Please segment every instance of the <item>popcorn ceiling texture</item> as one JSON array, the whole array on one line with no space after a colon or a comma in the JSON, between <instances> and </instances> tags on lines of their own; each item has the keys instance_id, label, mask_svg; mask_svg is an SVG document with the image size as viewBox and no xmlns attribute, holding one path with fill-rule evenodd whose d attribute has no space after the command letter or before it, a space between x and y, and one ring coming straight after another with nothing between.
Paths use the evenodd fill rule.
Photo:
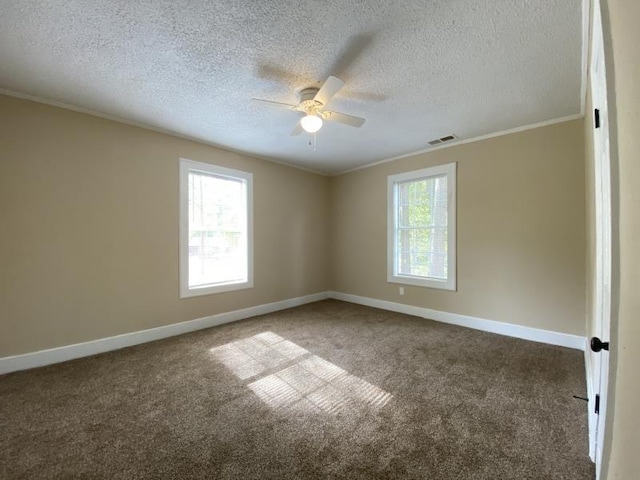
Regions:
<instances>
[{"instance_id":1,"label":"popcorn ceiling texture","mask_svg":"<svg viewBox=\"0 0 640 480\"><path fill-rule=\"evenodd\" d=\"M581 0L454 0L443 2L416 0L405 1L293 0L170 0L105 1L89 0L0 0L0 88L86 109L202 140L222 147L271 158L330 174L428 147L427 141L453 132L463 139L580 113L581 67ZM360 130L328 122L317 137L317 152L308 146L308 136L289 137L299 114L250 102L254 97L296 104L296 90L321 85L328 75L337 75L347 83L330 104L332 109L368 118Z\"/></svg>"}]
</instances>

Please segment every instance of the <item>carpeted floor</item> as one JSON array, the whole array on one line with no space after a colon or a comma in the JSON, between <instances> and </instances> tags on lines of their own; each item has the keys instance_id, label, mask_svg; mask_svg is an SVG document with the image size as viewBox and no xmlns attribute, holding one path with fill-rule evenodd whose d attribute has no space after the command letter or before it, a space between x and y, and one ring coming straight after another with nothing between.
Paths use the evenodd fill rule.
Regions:
<instances>
[{"instance_id":1,"label":"carpeted floor","mask_svg":"<svg viewBox=\"0 0 640 480\"><path fill-rule=\"evenodd\" d=\"M0 479L192 479L343 479L594 479L594 469L587 455L586 403L571 396L585 396L583 353L577 351L514 339L347 303L328 300L186 335L66 363L0 377Z\"/></svg>"}]
</instances>

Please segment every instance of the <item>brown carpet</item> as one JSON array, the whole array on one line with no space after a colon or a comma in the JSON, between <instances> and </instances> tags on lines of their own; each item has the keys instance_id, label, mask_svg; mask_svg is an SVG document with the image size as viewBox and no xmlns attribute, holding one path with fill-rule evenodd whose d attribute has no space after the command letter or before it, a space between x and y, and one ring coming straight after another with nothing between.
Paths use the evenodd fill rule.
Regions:
<instances>
[{"instance_id":1,"label":"brown carpet","mask_svg":"<svg viewBox=\"0 0 640 480\"><path fill-rule=\"evenodd\" d=\"M80 478L87 479L320 479L593 479L595 471L587 455L586 403L571 396L585 396L583 353L577 351L509 338L380 310L329 300L127 349L0 377L0 479Z\"/></svg>"}]
</instances>

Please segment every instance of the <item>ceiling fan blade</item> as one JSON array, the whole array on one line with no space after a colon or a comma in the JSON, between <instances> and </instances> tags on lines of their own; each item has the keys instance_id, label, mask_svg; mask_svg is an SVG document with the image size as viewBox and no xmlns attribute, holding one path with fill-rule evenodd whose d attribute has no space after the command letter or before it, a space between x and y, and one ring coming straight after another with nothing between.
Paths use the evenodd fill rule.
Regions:
<instances>
[{"instance_id":1,"label":"ceiling fan blade","mask_svg":"<svg viewBox=\"0 0 640 480\"><path fill-rule=\"evenodd\" d=\"M284 103L260 99L252 98L252 100L258 102L267 104L272 106L286 108L291 110L295 110L298 106Z\"/></svg>"},{"instance_id":2,"label":"ceiling fan blade","mask_svg":"<svg viewBox=\"0 0 640 480\"><path fill-rule=\"evenodd\" d=\"M324 111L323 114L326 120L332 121L346 125L354 127L361 127L365 123L366 119L338 112Z\"/></svg>"},{"instance_id":3,"label":"ceiling fan blade","mask_svg":"<svg viewBox=\"0 0 640 480\"><path fill-rule=\"evenodd\" d=\"M293 136L299 136L304 131L302 127L300 120L296 125L292 131L290 135Z\"/></svg>"},{"instance_id":4,"label":"ceiling fan blade","mask_svg":"<svg viewBox=\"0 0 640 480\"><path fill-rule=\"evenodd\" d=\"M344 81L338 78L330 75L315 96L314 99L319 102L323 105L327 105L327 104L331 99L344 85Z\"/></svg>"}]
</instances>

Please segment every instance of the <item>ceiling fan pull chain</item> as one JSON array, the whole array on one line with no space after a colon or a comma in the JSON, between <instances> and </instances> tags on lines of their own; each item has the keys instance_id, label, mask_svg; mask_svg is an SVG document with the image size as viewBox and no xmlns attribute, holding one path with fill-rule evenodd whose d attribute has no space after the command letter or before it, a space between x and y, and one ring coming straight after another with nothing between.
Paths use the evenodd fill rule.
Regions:
<instances>
[{"instance_id":1,"label":"ceiling fan pull chain","mask_svg":"<svg viewBox=\"0 0 640 480\"><path fill-rule=\"evenodd\" d=\"M308 145L313 148L314 153L316 150L317 152L317 133L313 132L315 133L310 133L309 136Z\"/></svg>"}]
</instances>

